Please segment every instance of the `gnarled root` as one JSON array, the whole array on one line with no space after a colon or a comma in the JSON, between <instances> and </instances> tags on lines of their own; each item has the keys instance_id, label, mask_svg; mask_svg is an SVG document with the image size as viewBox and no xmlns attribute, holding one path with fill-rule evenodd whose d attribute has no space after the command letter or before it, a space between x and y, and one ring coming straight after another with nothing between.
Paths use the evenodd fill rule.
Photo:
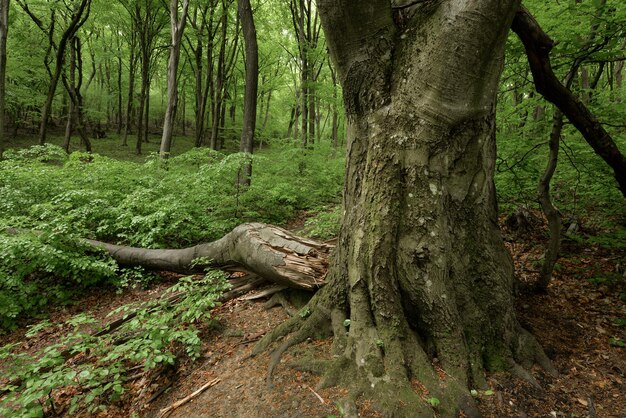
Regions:
<instances>
[{"instance_id":1,"label":"gnarled root","mask_svg":"<svg viewBox=\"0 0 626 418\"><path fill-rule=\"evenodd\" d=\"M299 314L292 317L264 337L255 347L253 353L258 354L267 350L274 342L280 342L270 356L267 384L271 385L272 375L280 361L282 355L290 348L309 339L319 338L321 330L331 330L334 337L332 349L334 357L329 360L299 359L292 367L322 375L319 387L342 386L350 389L350 394L345 401L348 408L360 397L373 401L375 407L386 416L402 417L429 416L435 412L441 416L457 417L461 411L468 417L479 417L480 413L468 387L486 389L483 366L487 361L480 353L473 353L459 340L460 351L468 359L475 359L479 363L463 373L428 355L419 333L404 325L395 325L405 329L397 333L386 332L384 325L363 324L347 321L347 310L343 304L330 304L331 285L321 290ZM551 374L557 373L532 335L519 327L512 343L493 356L500 355L505 367L514 375L539 385L526 368L535 363L542 365Z\"/></svg>"}]
</instances>

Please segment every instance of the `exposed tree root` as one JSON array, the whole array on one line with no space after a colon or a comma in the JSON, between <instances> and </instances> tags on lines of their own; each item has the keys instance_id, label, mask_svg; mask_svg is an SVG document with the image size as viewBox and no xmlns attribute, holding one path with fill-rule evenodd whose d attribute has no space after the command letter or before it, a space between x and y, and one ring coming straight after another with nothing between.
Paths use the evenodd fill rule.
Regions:
<instances>
[{"instance_id":1,"label":"exposed tree root","mask_svg":"<svg viewBox=\"0 0 626 418\"><path fill-rule=\"evenodd\" d=\"M347 314L345 309L329 308L328 286L322 289L300 313L280 325L258 342L253 351L253 356L269 349L273 343L279 343L271 353L267 381L272 386L272 376L284 353L290 348L307 340L323 337L326 330L332 330L333 340L333 359L323 360L315 358L301 358L289 366L321 375L320 388L339 385L350 389L350 394L345 401L346 416L351 416L348 410L356 411L354 403L360 397L373 401L375 406L386 416L402 417L429 416L435 412L441 416L458 417L461 410L468 418L481 416L468 387L468 380L474 384L473 388L485 389L485 385L477 388L476 383L484 381L483 359L479 359L479 365L474 372L482 376L468 378L453 367L449 370L435 358L431 358L423 348L423 343L417 332L409 329L403 336L386 334L371 326L360 329L357 324L346 322ZM507 350L505 367L515 376L527 381L539 388L538 381L526 370L533 364L538 363L552 375L557 373L532 335L520 327L517 338Z\"/></svg>"}]
</instances>

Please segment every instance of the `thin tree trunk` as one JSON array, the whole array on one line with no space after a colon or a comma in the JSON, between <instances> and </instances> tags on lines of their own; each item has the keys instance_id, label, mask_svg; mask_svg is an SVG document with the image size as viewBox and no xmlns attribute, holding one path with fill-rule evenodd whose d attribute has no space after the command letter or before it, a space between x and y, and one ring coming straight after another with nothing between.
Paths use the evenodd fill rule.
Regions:
<instances>
[{"instance_id":1,"label":"thin tree trunk","mask_svg":"<svg viewBox=\"0 0 626 418\"><path fill-rule=\"evenodd\" d=\"M537 284L538 289L545 291L550 283L552 278L553 271L559 255L561 239L561 216L558 210L553 204L550 195L550 183L555 171L557 167L561 133L563 125L563 114L557 109L555 111L552 130L549 143L550 153L547 167L539 183L538 190L539 201L543 211L547 219L550 233L550 239L545 252L539 280Z\"/></svg>"},{"instance_id":2,"label":"thin tree trunk","mask_svg":"<svg viewBox=\"0 0 626 418\"><path fill-rule=\"evenodd\" d=\"M253 154L253 148L256 122L258 82L259 71L258 62L258 50L257 37L250 0L238 0L238 11L242 25L245 47L245 85L244 100L243 123L240 144L240 151L249 154ZM252 162L248 160L238 174L238 185L250 186L252 173Z\"/></svg>"},{"instance_id":3,"label":"thin tree trunk","mask_svg":"<svg viewBox=\"0 0 626 418\"><path fill-rule=\"evenodd\" d=\"M5 113L6 91L6 66L7 60L6 49L9 24L8 20L9 14L9 0L0 0L0 161L3 157L3 153L5 148L6 136L5 137L6 122Z\"/></svg>"},{"instance_id":4,"label":"thin tree trunk","mask_svg":"<svg viewBox=\"0 0 626 418\"><path fill-rule=\"evenodd\" d=\"M166 111L160 148L160 155L161 159L167 159L170 153L172 137L178 99L178 87L177 82L178 68L180 56L181 42L187 19L189 0L183 0L181 17L178 16L178 0L170 0L170 7L171 33L171 46L168 67L167 89L168 93L167 107Z\"/></svg>"},{"instance_id":5,"label":"thin tree trunk","mask_svg":"<svg viewBox=\"0 0 626 418\"><path fill-rule=\"evenodd\" d=\"M332 129L331 138L333 146L336 150L338 147L338 107L337 103L338 99L338 91L336 73L332 64L329 60L329 68L330 68L333 85L333 92L332 115Z\"/></svg>"},{"instance_id":6,"label":"thin tree trunk","mask_svg":"<svg viewBox=\"0 0 626 418\"><path fill-rule=\"evenodd\" d=\"M147 130L147 126L144 125L144 114L146 114L146 105L148 92L149 62L146 57L146 53L142 51L141 64L141 90L139 102L139 106L137 115L137 130L135 150L137 155L141 155L143 138L144 136L144 130Z\"/></svg>"},{"instance_id":7,"label":"thin tree trunk","mask_svg":"<svg viewBox=\"0 0 626 418\"><path fill-rule=\"evenodd\" d=\"M212 127L210 141L210 147L216 151L219 147L219 128L221 123L223 102L224 100L224 83L226 59L225 61L226 47L227 26L228 22L226 8L224 1L222 0L221 36L221 41L217 66L217 74L215 86L215 94L213 102Z\"/></svg>"},{"instance_id":8,"label":"thin tree trunk","mask_svg":"<svg viewBox=\"0 0 626 418\"><path fill-rule=\"evenodd\" d=\"M121 55L118 55L117 82L117 97L116 120L117 125L116 130L117 135L121 136L123 120L123 113L122 108L123 104L122 91L122 59Z\"/></svg>"},{"instance_id":9,"label":"thin tree trunk","mask_svg":"<svg viewBox=\"0 0 626 418\"><path fill-rule=\"evenodd\" d=\"M122 143L123 146L127 146L127 141L131 126L134 100L135 79L136 71L137 55L135 51L136 43L136 37L135 32L133 29L130 47L129 72L129 80L127 102L123 136Z\"/></svg>"}]
</instances>

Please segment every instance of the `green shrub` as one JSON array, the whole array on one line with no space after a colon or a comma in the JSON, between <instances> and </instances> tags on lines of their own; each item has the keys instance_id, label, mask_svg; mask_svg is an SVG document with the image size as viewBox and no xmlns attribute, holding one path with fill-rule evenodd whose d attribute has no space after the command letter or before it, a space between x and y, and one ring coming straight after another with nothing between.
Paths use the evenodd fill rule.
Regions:
<instances>
[{"instance_id":1,"label":"green shrub","mask_svg":"<svg viewBox=\"0 0 626 418\"><path fill-rule=\"evenodd\" d=\"M30 329L26 338L32 337L43 330L52 327L62 328L63 334L59 341L42 349L35 355L16 352L16 345L10 345L0 348L0 359L6 359L8 366L5 377L14 384L0 388L10 392L0 400L0 416L42 416L54 410L55 390L70 387L71 399L69 414L74 414L78 409L91 413L104 409L104 405L116 400L127 390L129 371L134 365L143 365L144 372L164 365L172 365L183 355L195 360L200 355L201 343L199 329L210 324L213 319L210 310L219 304L218 299L229 286L222 272L210 272L200 280L189 277L182 279L161 298L136 306L129 305L123 306L110 314L127 317L132 312L135 316L119 328L114 335L93 336L88 330L96 325L96 320L86 314L80 314L62 324L54 325L45 320ZM173 304L165 297L182 294L178 303ZM81 362L66 361L67 352L73 357L81 356Z\"/></svg>"},{"instance_id":2,"label":"green shrub","mask_svg":"<svg viewBox=\"0 0 626 418\"><path fill-rule=\"evenodd\" d=\"M239 153L228 155L203 148L192 150L169 160L164 166L154 153L142 164L75 152L68 157L60 147L48 146L8 152L8 158L0 163L0 299L11 301L0 309L0 327L11 327L21 315L33 315L49 302L70 302L73 293L83 291L87 286L128 282L116 278L116 266L108 257L80 243L80 238L89 238L126 245L156 248L179 248L217 239L239 224L252 221L283 224L302 210L309 210L340 202L344 159L326 144L314 150L295 149L292 145L276 145L253 157L253 180L250 188L237 185L237 173L250 157ZM5 228L15 228L22 232L17 235L6 234ZM49 164L53 159L60 164Z\"/></svg>"}]
</instances>

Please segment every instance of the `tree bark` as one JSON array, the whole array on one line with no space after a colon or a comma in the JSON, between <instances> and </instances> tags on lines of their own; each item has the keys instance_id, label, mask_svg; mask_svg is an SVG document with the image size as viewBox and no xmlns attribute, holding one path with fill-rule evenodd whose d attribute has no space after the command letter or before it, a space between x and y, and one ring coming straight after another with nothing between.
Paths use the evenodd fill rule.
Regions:
<instances>
[{"instance_id":1,"label":"tree bark","mask_svg":"<svg viewBox=\"0 0 626 418\"><path fill-rule=\"evenodd\" d=\"M167 159L170 153L173 130L177 107L178 97L178 67L180 56L181 42L187 20L187 16L189 1L183 0L181 17L178 16L178 0L170 0L171 37L170 55L168 66L168 98L166 111L160 148L160 155L161 159Z\"/></svg>"},{"instance_id":2,"label":"tree bark","mask_svg":"<svg viewBox=\"0 0 626 418\"><path fill-rule=\"evenodd\" d=\"M257 38L252 9L250 4L250 0L238 0L238 11L242 25L245 47L245 86L244 99L243 122L240 144L240 151L249 154L253 153L254 138L256 126L258 81L259 71ZM252 173L252 162L248 160L239 171L238 176L238 181L239 185L250 186Z\"/></svg>"},{"instance_id":3,"label":"tree bark","mask_svg":"<svg viewBox=\"0 0 626 418\"><path fill-rule=\"evenodd\" d=\"M288 336L273 353L269 372L278 365L281 354L289 347L316 335L325 326L333 327L335 359L315 367L324 371L322 385L341 383L373 400L381 413L388 416L432 416L432 407L415 393L409 381L417 380L441 403L436 412L443 416L480 415L467 388L486 387L485 370L509 370L532 381L533 377L523 370L536 362L555 372L536 340L520 326L515 314L513 294L514 282L512 261L506 250L498 228L494 181L495 153L495 98L503 61L504 44L519 2L492 0L421 2L410 7L392 10L388 0L321 0L317 1L329 48L341 81L348 120L348 150L342 226L329 274L329 284L317 293L308 305L309 318L294 317L265 337L254 350L260 352L282 336ZM432 365L435 358L448 376L442 382Z\"/></svg>"}]
</instances>

